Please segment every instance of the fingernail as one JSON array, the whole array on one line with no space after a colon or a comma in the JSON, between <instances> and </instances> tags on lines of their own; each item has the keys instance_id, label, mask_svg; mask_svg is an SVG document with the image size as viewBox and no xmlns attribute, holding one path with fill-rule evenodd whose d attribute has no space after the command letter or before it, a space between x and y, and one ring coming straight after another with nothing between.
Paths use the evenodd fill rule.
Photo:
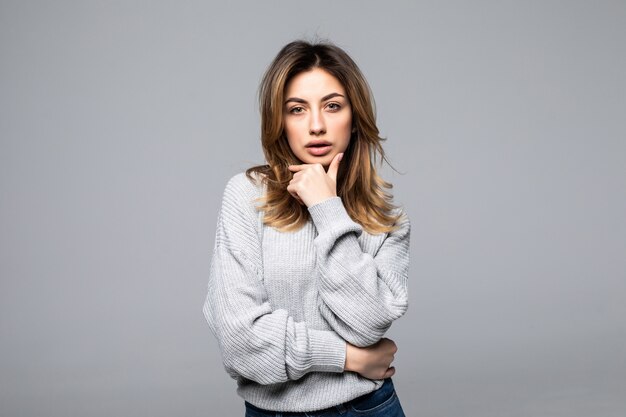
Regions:
<instances>
[{"instance_id":1,"label":"fingernail","mask_svg":"<svg viewBox=\"0 0 626 417\"><path fill-rule=\"evenodd\" d=\"M341 161L342 159L344 154L342 153L341 153L338 158L338 161Z\"/></svg>"}]
</instances>

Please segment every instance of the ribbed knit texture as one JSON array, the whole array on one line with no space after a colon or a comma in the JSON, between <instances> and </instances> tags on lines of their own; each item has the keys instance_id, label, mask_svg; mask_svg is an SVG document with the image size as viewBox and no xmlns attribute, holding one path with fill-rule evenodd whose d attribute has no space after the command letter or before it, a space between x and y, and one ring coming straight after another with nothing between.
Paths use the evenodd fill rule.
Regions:
<instances>
[{"instance_id":1,"label":"ribbed knit texture","mask_svg":"<svg viewBox=\"0 0 626 417\"><path fill-rule=\"evenodd\" d=\"M349 217L339 196L330 198L310 207L311 220L297 232L281 232L262 224L263 213L256 209L254 199L263 195L265 187L253 183L241 172L230 179L226 187L218 220L214 250L211 263L207 297L202 311L218 341L226 371L237 381L239 395L258 408L279 411L313 411L339 404L375 390L383 384L381 380L372 381L352 372L344 372L346 341L357 346L368 346L381 339L394 320L403 315L407 308L407 280L408 274L410 225L408 217L403 213L397 230L388 234L370 235Z\"/></svg>"}]
</instances>

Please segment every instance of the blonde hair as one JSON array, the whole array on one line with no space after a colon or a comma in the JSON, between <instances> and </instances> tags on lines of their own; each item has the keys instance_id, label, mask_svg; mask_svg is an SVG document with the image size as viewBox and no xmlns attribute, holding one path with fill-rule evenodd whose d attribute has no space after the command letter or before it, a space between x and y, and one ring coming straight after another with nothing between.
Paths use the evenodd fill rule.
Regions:
<instances>
[{"instance_id":1,"label":"blonde hair","mask_svg":"<svg viewBox=\"0 0 626 417\"><path fill-rule=\"evenodd\" d=\"M386 190L392 188L391 184L385 181L377 174L375 166L386 160L375 119L374 101L368 84L355 62L340 48L330 43L311 43L304 41L294 41L283 47L265 72L259 88L259 101L261 116L261 141L267 165L254 166L245 171L248 178L255 180L252 175L257 173L266 186L266 193L261 199L260 210L264 211L264 223L282 231L294 231L302 227L310 217L307 207L299 203L286 189L293 174L287 169L288 165L301 163L290 148L284 130L283 103L286 84L297 74L316 68L323 69L336 78L344 87L352 109L353 132L339 168L337 179L337 194L341 199L350 217L371 234L388 232L394 229L400 214L391 214L396 207L392 203L392 195Z\"/></svg>"}]
</instances>

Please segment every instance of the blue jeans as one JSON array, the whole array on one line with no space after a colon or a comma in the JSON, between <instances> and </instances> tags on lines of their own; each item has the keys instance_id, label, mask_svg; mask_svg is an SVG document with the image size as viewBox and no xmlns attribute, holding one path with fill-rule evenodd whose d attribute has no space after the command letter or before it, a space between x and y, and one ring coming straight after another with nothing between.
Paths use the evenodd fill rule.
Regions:
<instances>
[{"instance_id":1,"label":"blue jeans","mask_svg":"<svg viewBox=\"0 0 626 417\"><path fill-rule=\"evenodd\" d=\"M377 390L371 393L362 396L345 403L322 410L307 412L277 412L260 409L245 401L246 412L245 417L355 417L359 416L364 417L405 417L398 397L396 393L391 378L385 380L383 385Z\"/></svg>"}]
</instances>

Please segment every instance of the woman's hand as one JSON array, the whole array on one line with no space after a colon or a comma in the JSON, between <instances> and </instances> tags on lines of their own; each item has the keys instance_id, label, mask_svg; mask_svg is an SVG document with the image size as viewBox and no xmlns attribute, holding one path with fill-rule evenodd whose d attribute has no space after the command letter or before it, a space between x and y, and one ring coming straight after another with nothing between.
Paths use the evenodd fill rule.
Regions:
<instances>
[{"instance_id":1,"label":"woman's hand","mask_svg":"<svg viewBox=\"0 0 626 417\"><path fill-rule=\"evenodd\" d=\"M294 175L287 188L288 192L301 203L309 207L337 195L336 190L336 182L339 163L343 157L343 153L339 153L332 160L326 172L321 164L312 164L290 165L288 168Z\"/></svg>"},{"instance_id":2,"label":"woman's hand","mask_svg":"<svg viewBox=\"0 0 626 417\"><path fill-rule=\"evenodd\" d=\"M366 378L371 379L385 379L390 377L395 374L395 368L391 366L394 356L397 351L397 345L390 339L384 338L375 344L364 348L360 348L347 343L345 371L351 371L356 372Z\"/></svg>"}]
</instances>

